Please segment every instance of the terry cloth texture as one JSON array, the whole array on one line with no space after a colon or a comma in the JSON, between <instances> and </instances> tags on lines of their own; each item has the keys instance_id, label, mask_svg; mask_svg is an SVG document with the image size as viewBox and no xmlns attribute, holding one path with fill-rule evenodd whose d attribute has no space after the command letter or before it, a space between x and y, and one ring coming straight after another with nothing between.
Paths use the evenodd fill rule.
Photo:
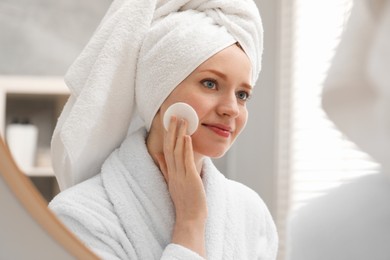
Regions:
<instances>
[{"instance_id":1,"label":"terry cloth texture","mask_svg":"<svg viewBox=\"0 0 390 260\"><path fill-rule=\"evenodd\" d=\"M114 151L103 165L101 173L90 179L66 190L57 195L49 206L65 224L71 230L89 247L104 259L178 259L189 260L202 259L199 255L184 247L170 243L175 219L174 207L163 176L148 153L145 142L146 130L142 129L130 136L124 141L120 148ZM276 259L277 247L278 240L275 226L267 207L256 193L243 185L227 179L215 168L210 159L206 159L203 166L203 183L206 191L208 212L205 239L207 259L229 260L242 259L272 260Z\"/></svg>"}]
</instances>

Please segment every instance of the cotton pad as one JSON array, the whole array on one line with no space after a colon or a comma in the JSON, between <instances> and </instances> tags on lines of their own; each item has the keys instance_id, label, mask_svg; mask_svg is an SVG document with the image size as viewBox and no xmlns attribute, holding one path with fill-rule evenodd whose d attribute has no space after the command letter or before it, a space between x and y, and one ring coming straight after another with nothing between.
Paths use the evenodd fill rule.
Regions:
<instances>
[{"instance_id":1,"label":"cotton pad","mask_svg":"<svg viewBox=\"0 0 390 260\"><path fill-rule=\"evenodd\" d=\"M179 119L184 119L186 120L188 124L187 131L187 135L192 135L196 130L198 126L198 122L199 120L195 110L192 107L186 103L180 102L179 102L170 106L166 111L164 115L163 122L165 129L168 130L169 125L171 117L175 116Z\"/></svg>"}]
</instances>

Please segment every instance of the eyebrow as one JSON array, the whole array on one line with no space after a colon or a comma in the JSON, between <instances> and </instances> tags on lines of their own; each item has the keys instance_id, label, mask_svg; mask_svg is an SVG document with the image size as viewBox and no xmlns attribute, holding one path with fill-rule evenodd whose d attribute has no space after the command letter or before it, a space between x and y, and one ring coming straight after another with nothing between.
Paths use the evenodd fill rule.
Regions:
<instances>
[{"instance_id":1,"label":"eyebrow","mask_svg":"<svg viewBox=\"0 0 390 260\"><path fill-rule=\"evenodd\" d=\"M212 69L207 69L205 70L200 71L201 73L204 72L210 72L214 74L215 74L221 78L226 81L228 76L223 73L219 71ZM253 89L253 86L249 85L251 84L246 83L242 83L241 85L251 90Z\"/></svg>"}]
</instances>

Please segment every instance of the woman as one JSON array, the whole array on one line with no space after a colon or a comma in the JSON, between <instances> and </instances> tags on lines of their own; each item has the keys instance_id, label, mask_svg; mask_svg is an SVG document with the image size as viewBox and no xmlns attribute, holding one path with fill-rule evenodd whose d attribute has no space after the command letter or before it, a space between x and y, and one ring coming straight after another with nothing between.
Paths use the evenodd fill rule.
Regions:
<instances>
[{"instance_id":1,"label":"woman","mask_svg":"<svg viewBox=\"0 0 390 260\"><path fill-rule=\"evenodd\" d=\"M65 80L73 92L59 120L52 140L53 162L62 192L50 203L50 207L69 228L88 246L104 259L276 259L277 239L275 226L265 205L255 192L240 184L226 179L213 165L209 157L220 157L229 149L247 122L246 104L260 70L262 47L262 30L260 17L253 1L230 1L115 1L88 46L68 72ZM163 116L168 107L177 102L186 102L194 108L199 118L199 127L191 137L186 134L187 122L172 116L167 132L163 126ZM140 128L135 127L137 117L142 119Z\"/></svg>"}]
</instances>

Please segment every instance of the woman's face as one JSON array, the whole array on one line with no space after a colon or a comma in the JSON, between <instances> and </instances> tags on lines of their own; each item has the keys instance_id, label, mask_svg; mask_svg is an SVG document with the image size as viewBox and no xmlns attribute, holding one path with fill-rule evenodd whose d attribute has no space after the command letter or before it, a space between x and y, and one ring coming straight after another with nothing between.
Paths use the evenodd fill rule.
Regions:
<instances>
[{"instance_id":1,"label":"woman's face","mask_svg":"<svg viewBox=\"0 0 390 260\"><path fill-rule=\"evenodd\" d=\"M250 84L251 70L251 65L249 60L245 53L237 45L232 45L213 56L203 63L195 70L183 81L179 84L162 105L157 117L160 120L169 106L177 102L183 102L187 103L193 107L197 113L199 118L199 125L197 130L192 136L192 140L194 152L203 155L215 158L223 156L225 152L229 149L246 124L248 115L246 106L247 100L251 94L253 88Z\"/></svg>"}]
</instances>

